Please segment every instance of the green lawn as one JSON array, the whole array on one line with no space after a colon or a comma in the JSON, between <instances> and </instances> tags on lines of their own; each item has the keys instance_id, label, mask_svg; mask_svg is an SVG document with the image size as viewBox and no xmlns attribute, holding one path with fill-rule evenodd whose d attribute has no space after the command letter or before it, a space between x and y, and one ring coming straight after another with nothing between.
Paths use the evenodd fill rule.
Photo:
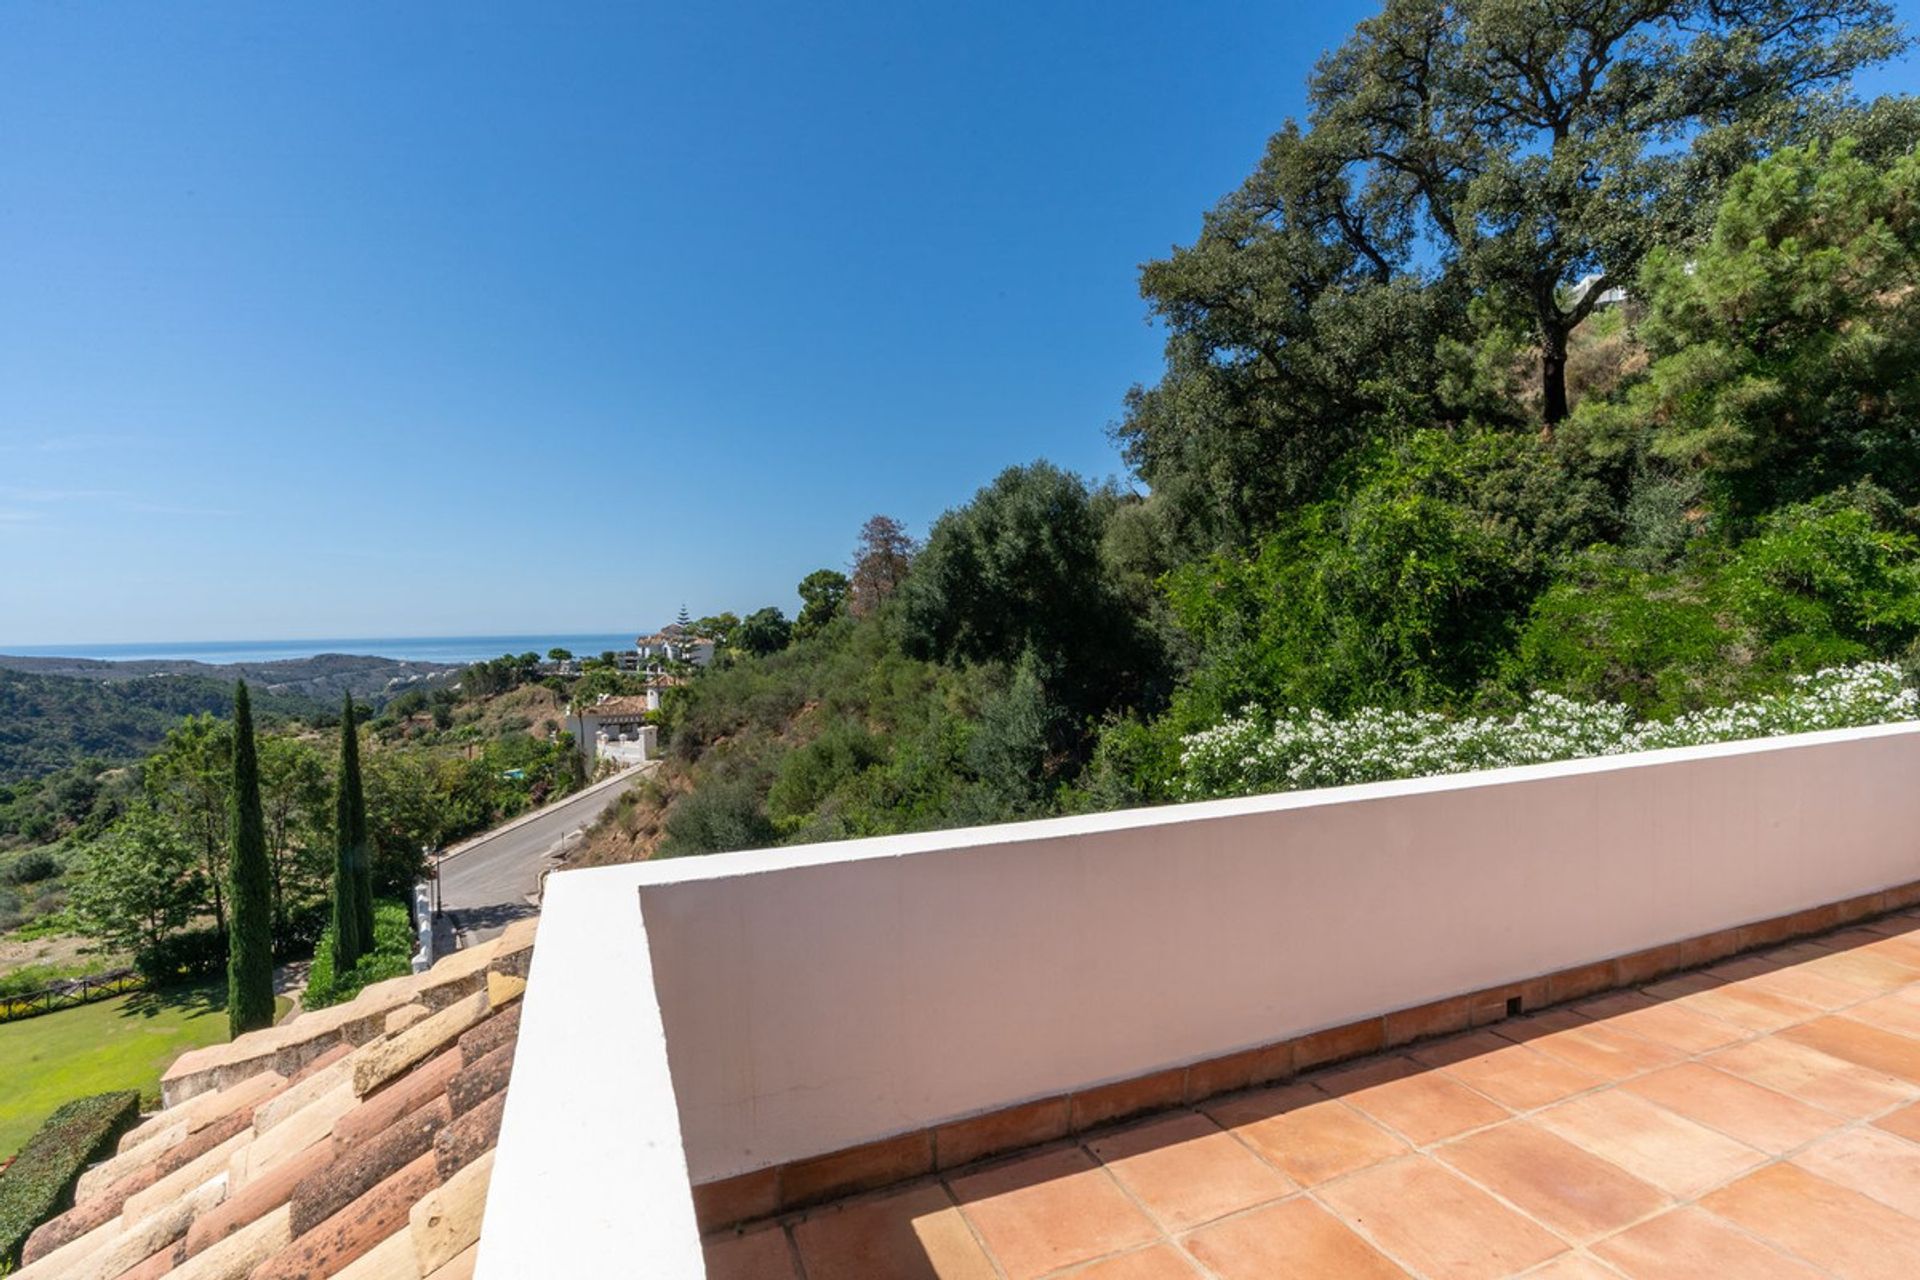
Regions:
<instances>
[{"instance_id":1,"label":"green lawn","mask_svg":"<svg viewBox=\"0 0 1920 1280\"><path fill-rule=\"evenodd\" d=\"M157 1103L159 1076L182 1051L228 1039L224 983L157 993L143 992L0 1025L0 1159L15 1152L57 1106L73 1098L115 1089L138 1088L150 1106Z\"/></svg>"}]
</instances>

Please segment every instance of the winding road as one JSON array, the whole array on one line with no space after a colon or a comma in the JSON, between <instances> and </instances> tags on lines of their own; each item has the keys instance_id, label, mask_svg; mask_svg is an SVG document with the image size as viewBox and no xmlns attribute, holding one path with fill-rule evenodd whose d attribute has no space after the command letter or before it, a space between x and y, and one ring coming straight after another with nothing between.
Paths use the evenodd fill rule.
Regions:
<instances>
[{"instance_id":1,"label":"winding road","mask_svg":"<svg viewBox=\"0 0 1920 1280\"><path fill-rule=\"evenodd\" d=\"M535 902L542 874L556 862L557 856L637 779L658 765L654 762L631 768L573 795L447 850L440 862L441 927L437 930L436 951L464 946L496 936L512 921L538 912Z\"/></svg>"}]
</instances>

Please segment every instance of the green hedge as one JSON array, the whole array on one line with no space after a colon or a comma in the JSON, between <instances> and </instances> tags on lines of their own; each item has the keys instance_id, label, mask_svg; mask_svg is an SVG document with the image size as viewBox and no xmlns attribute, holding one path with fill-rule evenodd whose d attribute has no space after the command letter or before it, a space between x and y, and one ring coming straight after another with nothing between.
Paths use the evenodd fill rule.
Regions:
<instances>
[{"instance_id":1,"label":"green hedge","mask_svg":"<svg viewBox=\"0 0 1920 1280\"><path fill-rule=\"evenodd\" d=\"M151 985L158 987L197 982L219 975L224 975L228 946L225 933L209 925L177 931L141 949L135 956L135 965Z\"/></svg>"},{"instance_id":2,"label":"green hedge","mask_svg":"<svg viewBox=\"0 0 1920 1280\"><path fill-rule=\"evenodd\" d=\"M34 1229L69 1206L72 1189L85 1167L108 1149L139 1115L139 1092L120 1090L67 1102L50 1116L0 1177L0 1271L17 1264L21 1247Z\"/></svg>"},{"instance_id":3,"label":"green hedge","mask_svg":"<svg viewBox=\"0 0 1920 1280\"><path fill-rule=\"evenodd\" d=\"M336 974L333 962L333 935L331 925L322 933L315 952L302 1007L312 1009L345 1002L371 983L411 972L413 933L409 908L405 903L378 899L374 905L374 947L345 974Z\"/></svg>"}]
</instances>

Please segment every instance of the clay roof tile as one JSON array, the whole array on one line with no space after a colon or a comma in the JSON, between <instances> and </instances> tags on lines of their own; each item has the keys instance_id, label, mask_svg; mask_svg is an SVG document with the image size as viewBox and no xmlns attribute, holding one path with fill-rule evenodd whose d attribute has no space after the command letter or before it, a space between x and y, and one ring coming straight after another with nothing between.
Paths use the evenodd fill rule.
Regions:
<instances>
[{"instance_id":1,"label":"clay roof tile","mask_svg":"<svg viewBox=\"0 0 1920 1280\"><path fill-rule=\"evenodd\" d=\"M76 1206L42 1227L29 1242L27 1280L83 1274L99 1280L269 1280L326 1275L351 1280L419 1279L468 1280L519 1027L518 988L502 986L493 1005L487 975L503 965L524 971L534 929L528 921L499 941L452 956L422 975L389 984L360 1007L320 1010L198 1058L193 1073L171 1071L168 1078L196 1086L136 1129L110 1159L88 1171ZM389 1012L417 1000L433 1012L389 1030ZM248 1062L267 1066L244 1077L234 1075Z\"/></svg>"}]
</instances>

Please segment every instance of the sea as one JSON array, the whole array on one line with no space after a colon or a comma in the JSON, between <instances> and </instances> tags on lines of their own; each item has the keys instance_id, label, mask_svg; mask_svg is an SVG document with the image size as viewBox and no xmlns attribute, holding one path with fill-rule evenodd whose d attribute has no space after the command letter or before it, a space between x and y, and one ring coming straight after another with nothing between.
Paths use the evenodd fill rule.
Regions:
<instances>
[{"instance_id":1,"label":"sea","mask_svg":"<svg viewBox=\"0 0 1920 1280\"><path fill-rule=\"evenodd\" d=\"M0 654L24 657L65 657L119 661L142 660L194 661L211 664L250 663L309 658L322 654L342 654L434 663L462 664L508 654L537 653L543 657L556 646L583 657L632 648L638 631L596 634L546 634L229 641L160 642L10 646L0 642Z\"/></svg>"}]
</instances>

